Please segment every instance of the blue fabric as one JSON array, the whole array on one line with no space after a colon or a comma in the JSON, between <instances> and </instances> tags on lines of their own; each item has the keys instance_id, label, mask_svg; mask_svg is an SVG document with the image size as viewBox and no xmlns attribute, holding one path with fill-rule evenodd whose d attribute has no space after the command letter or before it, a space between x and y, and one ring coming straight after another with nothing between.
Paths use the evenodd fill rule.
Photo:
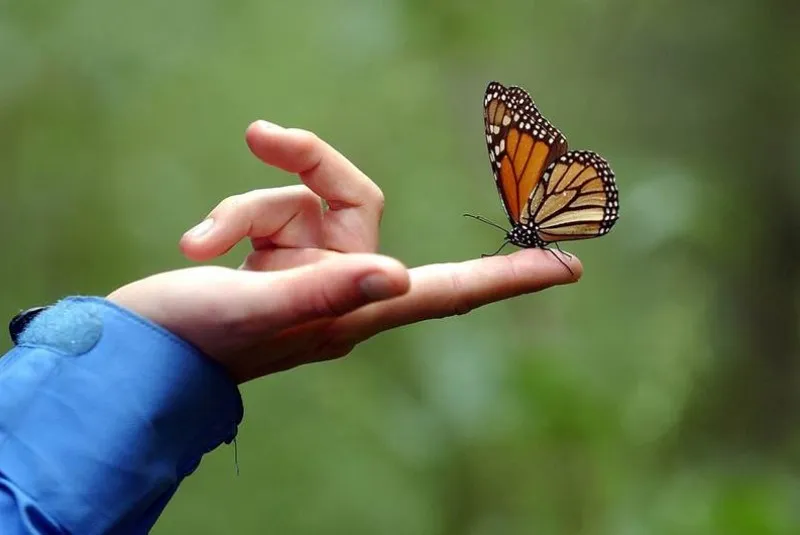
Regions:
<instances>
[{"instance_id":1,"label":"blue fabric","mask_svg":"<svg viewBox=\"0 0 800 535\"><path fill-rule=\"evenodd\" d=\"M204 454L234 439L244 412L238 389L221 368L189 344L152 323L101 298L77 297L63 300L34 319L19 339L19 344L0 360L0 533L4 535L57 533L92 534L148 533L183 478L195 470Z\"/></svg>"},{"instance_id":2,"label":"blue fabric","mask_svg":"<svg viewBox=\"0 0 800 535\"><path fill-rule=\"evenodd\" d=\"M44 346L69 355L80 355L89 351L100 339L103 329L102 316L104 305L83 299L68 299L61 302L56 310L48 309L41 312L29 324L18 338L18 345L39 346Z\"/></svg>"}]
</instances>

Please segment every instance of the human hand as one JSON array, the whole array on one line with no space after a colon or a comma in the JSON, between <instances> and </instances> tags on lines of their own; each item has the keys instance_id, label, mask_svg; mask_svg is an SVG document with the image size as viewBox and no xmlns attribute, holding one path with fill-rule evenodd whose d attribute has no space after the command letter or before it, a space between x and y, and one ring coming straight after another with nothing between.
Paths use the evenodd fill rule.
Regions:
<instances>
[{"instance_id":1,"label":"human hand","mask_svg":"<svg viewBox=\"0 0 800 535\"><path fill-rule=\"evenodd\" d=\"M408 269L395 259L376 254L384 202L382 190L342 155L309 131L284 128L258 120L247 129L246 140L252 152L265 163L299 175L303 185L253 191L224 200L201 223L182 237L180 245L187 258L205 262L228 252L238 241L249 237L253 249L238 270L211 266L197 267L158 274L120 288L107 298L152 320L189 341L226 368L238 383L299 365L342 357L356 345L379 332L420 321L465 313L489 303L578 280L583 270L576 257L564 258L572 274L550 252L531 248L510 254L455 263L434 264Z\"/></svg>"}]
</instances>

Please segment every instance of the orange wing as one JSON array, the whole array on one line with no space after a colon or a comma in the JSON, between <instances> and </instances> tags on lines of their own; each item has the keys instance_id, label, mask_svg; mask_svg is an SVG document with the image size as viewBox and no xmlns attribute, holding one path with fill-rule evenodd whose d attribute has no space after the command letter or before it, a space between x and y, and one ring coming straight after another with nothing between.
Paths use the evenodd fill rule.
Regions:
<instances>
[{"instance_id":1,"label":"orange wing","mask_svg":"<svg viewBox=\"0 0 800 535\"><path fill-rule=\"evenodd\" d=\"M607 233L616 222L619 216L618 192L615 183L614 174L605 160L595 153L588 151L570 151L551 164L529 198L521 220L522 224L533 224L540 239L545 242L593 238Z\"/></svg>"},{"instance_id":2,"label":"orange wing","mask_svg":"<svg viewBox=\"0 0 800 535\"><path fill-rule=\"evenodd\" d=\"M486 140L496 185L507 215L513 225L518 224L528 204L529 197L540 182L545 169L568 151L565 137L541 115L527 92L515 85L507 88L496 82L491 82L487 87L484 100L484 116Z\"/></svg>"}]
</instances>

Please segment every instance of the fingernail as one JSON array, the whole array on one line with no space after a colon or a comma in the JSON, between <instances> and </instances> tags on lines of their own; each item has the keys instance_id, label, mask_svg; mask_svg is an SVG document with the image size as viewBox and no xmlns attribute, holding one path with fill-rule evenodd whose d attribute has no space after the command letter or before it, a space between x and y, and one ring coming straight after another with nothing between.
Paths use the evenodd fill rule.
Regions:
<instances>
[{"instance_id":1,"label":"fingernail","mask_svg":"<svg viewBox=\"0 0 800 535\"><path fill-rule=\"evenodd\" d=\"M199 237L205 234L213 227L214 223L214 218L208 218L203 221L192 228L185 233L185 235L190 237L195 238Z\"/></svg>"},{"instance_id":2,"label":"fingernail","mask_svg":"<svg viewBox=\"0 0 800 535\"><path fill-rule=\"evenodd\" d=\"M267 121L265 120L260 120L256 121L258 122L260 126L266 129L274 129L283 128L278 125Z\"/></svg>"},{"instance_id":3,"label":"fingernail","mask_svg":"<svg viewBox=\"0 0 800 535\"><path fill-rule=\"evenodd\" d=\"M364 295L371 300L382 300L393 296L397 293L394 289L389 278L382 273L373 273L362 278L359 282L359 287Z\"/></svg>"}]
</instances>

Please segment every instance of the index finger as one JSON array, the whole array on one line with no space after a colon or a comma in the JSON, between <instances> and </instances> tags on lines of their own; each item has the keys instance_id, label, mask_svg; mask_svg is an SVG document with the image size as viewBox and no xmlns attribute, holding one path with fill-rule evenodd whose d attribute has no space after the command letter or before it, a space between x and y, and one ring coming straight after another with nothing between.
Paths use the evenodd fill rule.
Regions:
<instances>
[{"instance_id":1,"label":"index finger","mask_svg":"<svg viewBox=\"0 0 800 535\"><path fill-rule=\"evenodd\" d=\"M480 306L525 294L543 290L552 286L577 282L583 271L581 263L576 257L562 258L572 272L565 268L550 250L526 249L509 255L484 258L457 263L435 264L411 269L411 291L401 297L367 306L342 319L341 335L360 341L388 329L425 320L465 314Z\"/></svg>"},{"instance_id":2,"label":"index finger","mask_svg":"<svg viewBox=\"0 0 800 535\"><path fill-rule=\"evenodd\" d=\"M325 214L323 228L323 239L328 248L343 252L373 252L377 250L379 223L383 212L384 198L379 187L338 151L309 131L297 129L287 129L262 121L256 121L247 129L246 140L252 152L265 163L298 175L309 188L327 202L329 209Z\"/></svg>"}]
</instances>

